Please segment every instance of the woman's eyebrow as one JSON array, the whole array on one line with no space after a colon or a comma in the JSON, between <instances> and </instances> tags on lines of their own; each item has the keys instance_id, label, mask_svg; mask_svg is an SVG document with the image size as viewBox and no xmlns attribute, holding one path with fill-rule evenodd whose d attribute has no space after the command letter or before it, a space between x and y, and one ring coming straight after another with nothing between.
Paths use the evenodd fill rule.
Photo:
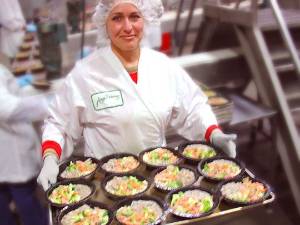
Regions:
<instances>
[{"instance_id":1,"label":"woman's eyebrow","mask_svg":"<svg viewBox=\"0 0 300 225\"><path fill-rule=\"evenodd\" d=\"M126 13L122 12L113 12L112 15L123 15ZM134 14L142 14L138 11L133 11L128 13L129 15Z\"/></svg>"},{"instance_id":2,"label":"woman's eyebrow","mask_svg":"<svg viewBox=\"0 0 300 225\"><path fill-rule=\"evenodd\" d=\"M122 15L125 13L119 12L115 12L111 14L113 15L111 16L119 15L117 16Z\"/></svg>"}]
</instances>

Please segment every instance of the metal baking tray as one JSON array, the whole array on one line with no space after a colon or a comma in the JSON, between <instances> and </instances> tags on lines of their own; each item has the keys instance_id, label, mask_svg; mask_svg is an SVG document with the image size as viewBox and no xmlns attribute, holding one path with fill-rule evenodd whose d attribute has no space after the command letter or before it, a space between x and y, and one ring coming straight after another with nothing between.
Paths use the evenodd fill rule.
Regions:
<instances>
[{"instance_id":1,"label":"metal baking tray","mask_svg":"<svg viewBox=\"0 0 300 225\"><path fill-rule=\"evenodd\" d=\"M193 219L181 219L172 215L172 214L168 213L166 219L161 225L177 225L193 223L208 220L212 218L220 217L226 215L230 214L234 214L242 211L246 211L247 209L259 207L272 203L275 199L275 194L270 189L270 194L267 199L260 203L252 205L244 206L237 206L225 204L222 200L215 212L207 216L202 217ZM100 186L100 183L104 177L104 176L101 172L97 172L92 182L96 185L96 191L94 195L91 199L97 201L104 203L110 206L115 206L118 202L114 200L107 198L104 194ZM216 190L217 184L215 183L211 183L206 181L201 175L198 180L193 186L199 186L208 189ZM148 195L157 197L164 200L167 193L161 192L155 188L153 184L146 193ZM57 209L49 207L50 221L50 225L57 225L56 219L60 213ZM140 166L138 173L147 176L151 176L151 171L146 169L144 166ZM245 174L255 179L255 175L245 168ZM116 221L113 221L112 224L113 225L117 224Z\"/></svg>"}]
</instances>

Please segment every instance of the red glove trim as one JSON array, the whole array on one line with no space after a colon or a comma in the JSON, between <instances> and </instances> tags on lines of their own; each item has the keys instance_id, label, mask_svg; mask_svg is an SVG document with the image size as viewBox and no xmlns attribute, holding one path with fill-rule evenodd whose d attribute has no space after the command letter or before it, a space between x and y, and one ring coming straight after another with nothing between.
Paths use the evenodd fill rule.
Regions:
<instances>
[{"instance_id":1,"label":"red glove trim","mask_svg":"<svg viewBox=\"0 0 300 225\"><path fill-rule=\"evenodd\" d=\"M205 135L205 139L207 143L210 143L210 137L212 133L215 129L219 129L221 128L217 125L213 125L209 126L206 130Z\"/></svg>"},{"instance_id":2,"label":"red glove trim","mask_svg":"<svg viewBox=\"0 0 300 225\"><path fill-rule=\"evenodd\" d=\"M42 154L44 157L45 150L50 148L53 149L54 149L60 159L60 157L62 152L62 148L61 147L57 142L48 140L46 142L45 140L42 144Z\"/></svg>"}]
</instances>

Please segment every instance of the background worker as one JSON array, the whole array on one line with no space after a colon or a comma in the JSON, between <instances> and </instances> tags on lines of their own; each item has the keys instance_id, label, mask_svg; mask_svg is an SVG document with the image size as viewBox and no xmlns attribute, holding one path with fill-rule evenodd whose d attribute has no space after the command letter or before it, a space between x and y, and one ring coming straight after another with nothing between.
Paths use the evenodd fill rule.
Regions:
<instances>
[{"instance_id":1,"label":"background worker","mask_svg":"<svg viewBox=\"0 0 300 225\"><path fill-rule=\"evenodd\" d=\"M47 225L46 209L43 208L36 196L36 187L37 189L36 179L41 167L41 157L39 139L35 130L32 124L33 121L39 121L45 119L47 112L47 98L42 96L21 97L20 91L21 89L17 80L4 66L0 64L0 155L0 225L17 225L14 216L9 206L12 201L15 203L17 213L23 225Z\"/></svg>"}]
</instances>

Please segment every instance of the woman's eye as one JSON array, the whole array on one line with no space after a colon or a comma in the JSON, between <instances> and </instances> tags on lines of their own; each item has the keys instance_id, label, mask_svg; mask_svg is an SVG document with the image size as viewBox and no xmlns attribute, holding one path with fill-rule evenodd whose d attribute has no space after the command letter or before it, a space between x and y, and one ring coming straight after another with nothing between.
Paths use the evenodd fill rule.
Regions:
<instances>
[{"instance_id":1,"label":"woman's eye","mask_svg":"<svg viewBox=\"0 0 300 225\"><path fill-rule=\"evenodd\" d=\"M131 15L130 18L135 21L141 18L139 15Z\"/></svg>"},{"instance_id":2,"label":"woman's eye","mask_svg":"<svg viewBox=\"0 0 300 225\"><path fill-rule=\"evenodd\" d=\"M115 16L111 19L114 21L121 21L121 16Z\"/></svg>"}]
</instances>

